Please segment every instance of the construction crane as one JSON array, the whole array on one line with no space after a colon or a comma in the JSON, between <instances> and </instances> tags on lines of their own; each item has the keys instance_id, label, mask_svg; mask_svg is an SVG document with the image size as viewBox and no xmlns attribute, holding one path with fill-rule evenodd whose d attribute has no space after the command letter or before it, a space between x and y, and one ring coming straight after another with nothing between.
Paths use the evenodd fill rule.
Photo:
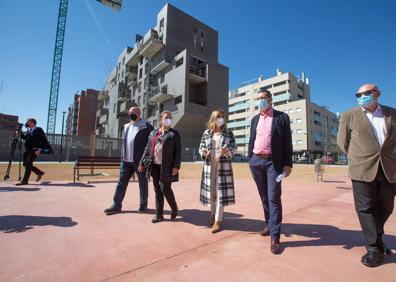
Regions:
<instances>
[{"instance_id":1,"label":"construction crane","mask_svg":"<svg viewBox=\"0 0 396 282\"><path fill-rule=\"evenodd\" d=\"M57 27L52 71L50 89L49 104L48 108L47 129L47 133L55 133L56 121L58 99L60 78L62 61L63 49L66 26L67 13L68 5L68 0L60 0ZM120 11L122 3L122 0L95 0L111 8L116 11Z\"/></svg>"}]
</instances>

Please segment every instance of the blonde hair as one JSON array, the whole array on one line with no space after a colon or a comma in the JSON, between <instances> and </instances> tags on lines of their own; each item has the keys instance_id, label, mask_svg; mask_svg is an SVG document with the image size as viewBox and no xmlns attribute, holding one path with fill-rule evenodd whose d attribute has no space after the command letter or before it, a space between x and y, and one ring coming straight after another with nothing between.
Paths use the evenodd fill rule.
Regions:
<instances>
[{"instance_id":1,"label":"blonde hair","mask_svg":"<svg viewBox=\"0 0 396 282\"><path fill-rule=\"evenodd\" d=\"M215 130L216 126L216 119L217 119L219 114L222 114L225 120L225 114L223 110L221 109L217 109L212 112L209 119L207 123L207 129L213 132ZM221 131L222 130L226 129L226 119L225 122L221 127Z\"/></svg>"},{"instance_id":2,"label":"blonde hair","mask_svg":"<svg viewBox=\"0 0 396 282\"><path fill-rule=\"evenodd\" d=\"M169 115L172 117L172 113L169 111L163 111L162 113L161 111L159 123L159 127L162 127L162 122L161 122L163 117L168 114Z\"/></svg>"}]
</instances>

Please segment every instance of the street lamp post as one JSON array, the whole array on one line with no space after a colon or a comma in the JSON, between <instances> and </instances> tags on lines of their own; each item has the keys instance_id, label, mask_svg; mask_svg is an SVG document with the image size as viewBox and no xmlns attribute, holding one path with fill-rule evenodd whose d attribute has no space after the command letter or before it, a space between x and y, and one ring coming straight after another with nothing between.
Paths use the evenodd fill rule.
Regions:
<instances>
[{"instance_id":1,"label":"street lamp post","mask_svg":"<svg viewBox=\"0 0 396 282\"><path fill-rule=\"evenodd\" d=\"M63 142L64 126L65 113L67 112L63 111L62 114L63 114L62 121L61 139L60 145L59 158L59 163L63 162L62 161L62 156Z\"/></svg>"}]
</instances>

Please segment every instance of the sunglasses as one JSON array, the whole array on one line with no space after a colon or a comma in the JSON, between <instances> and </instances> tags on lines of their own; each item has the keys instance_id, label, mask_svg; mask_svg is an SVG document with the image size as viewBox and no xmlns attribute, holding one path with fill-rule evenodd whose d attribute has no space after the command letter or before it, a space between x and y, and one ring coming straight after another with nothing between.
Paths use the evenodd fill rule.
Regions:
<instances>
[{"instance_id":1,"label":"sunglasses","mask_svg":"<svg viewBox=\"0 0 396 282\"><path fill-rule=\"evenodd\" d=\"M368 90L370 91L360 92L362 93L357 93L355 94L357 98L359 98L363 95L368 96L373 94L377 91L373 90Z\"/></svg>"}]
</instances>

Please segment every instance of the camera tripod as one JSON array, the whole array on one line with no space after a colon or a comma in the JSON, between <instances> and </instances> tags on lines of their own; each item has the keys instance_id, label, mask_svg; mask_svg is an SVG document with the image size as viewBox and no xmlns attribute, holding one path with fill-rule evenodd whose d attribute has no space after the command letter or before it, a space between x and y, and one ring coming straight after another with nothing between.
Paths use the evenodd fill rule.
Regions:
<instances>
[{"instance_id":1,"label":"camera tripod","mask_svg":"<svg viewBox=\"0 0 396 282\"><path fill-rule=\"evenodd\" d=\"M18 136L15 136L12 142L11 147L11 151L10 151L8 167L7 166L6 174L4 177L4 179L5 181L9 179L10 177L10 173L12 162L18 146L19 150L19 175L18 179L20 182L21 178L21 165L22 153L21 146L22 144L20 134L16 135Z\"/></svg>"}]
</instances>

